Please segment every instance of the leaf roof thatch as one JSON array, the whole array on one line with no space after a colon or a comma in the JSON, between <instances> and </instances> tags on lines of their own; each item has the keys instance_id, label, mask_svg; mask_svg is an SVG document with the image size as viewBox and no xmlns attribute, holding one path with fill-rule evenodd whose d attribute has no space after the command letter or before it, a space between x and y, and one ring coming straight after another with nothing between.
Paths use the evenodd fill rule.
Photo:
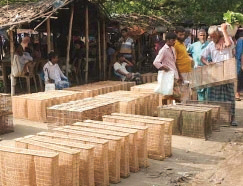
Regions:
<instances>
[{"instance_id":1,"label":"leaf roof thatch","mask_svg":"<svg viewBox=\"0 0 243 186\"><path fill-rule=\"evenodd\" d=\"M0 6L0 29L3 28L8 27L12 27L23 24L24 23L29 23L33 21L34 20L42 18L42 19L52 15L54 13L59 9L69 4L75 0L40 0L39 1L33 2L28 1L24 1L12 3L8 5L2 6ZM94 0L89 0L89 1L94 3L98 3L98 1ZM76 0L77 1L83 1L81 0Z\"/></svg>"},{"instance_id":2,"label":"leaf roof thatch","mask_svg":"<svg viewBox=\"0 0 243 186\"><path fill-rule=\"evenodd\" d=\"M119 22L122 27L130 27L137 26L143 29L143 30L147 30L147 31L159 26L164 26L169 27L172 25L169 21L162 17L154 16L141 15L137 14L134 13L134 14L112 15L112 20L116 22Z\"/></svg>"}]
</instances>

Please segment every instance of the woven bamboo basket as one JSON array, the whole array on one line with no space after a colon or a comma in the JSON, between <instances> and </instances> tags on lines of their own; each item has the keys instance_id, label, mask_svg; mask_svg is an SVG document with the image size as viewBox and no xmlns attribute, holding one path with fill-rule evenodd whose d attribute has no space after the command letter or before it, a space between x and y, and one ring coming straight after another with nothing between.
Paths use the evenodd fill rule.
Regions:
<instances>
[{"instance_id":1,"label":"woven bamboo basket","mask_svg":"<svg viewBox=\"0 0 243 186\"><path fill-rule=\"evenodd\" d=\"M155 122L150 120L134 118L125 116L106 116L109 117L115 118L115 121L112 121L118 123L122 123L134 125L143 126L147 126L148 128L148 139L147 143L148 151L148 157L152 159L161 160L163 160L165 157L164 146L164 132L165 124L163 124L160 122L159 124Z\"/></svg>"},{"instance_id":2,"label":"woven bamboo basket","mask_svg":"<svg viewBox=\"0 0 243 186\"><path fill-rule=\"evenodd\" d=\"M126 132L130 133L133 132L137 131L137 145L138 157L139 167L148 167L148 162L147 143L147 135L148 127L140 126L134 126L123 124L116 123L110 122L105 122L89 120L83 121L88 124L92 123L97 124L104 127L108 128L111 130ZM132 138L129 140L133 142L133 138ZM121 162L122 164L122 161Z\"/></svg>"},{"instance_id":3,"label":"woven bamboo basket","mask_svg":"<svg viewBox=\"0 0 243 186\"><path fill-rule=\"evenodd\" d=\"M135 141L137 136L133 135L135 136L130 135L130 138L133 138L129 140L129 133L119 132L113 130L105 129L101 126L96 125L91 123L84 124L86 123L77 123L71 127L74 130L78 130L82 131L93 132L99 134L112 136L121 138L121 142L120 149L118 149L118 150L120 154L120 158L118 161L124 160L129 158L129 154L130 156L130 171L133 172L137 172L139 168L137 164L133 164L133 162L137 163L137 154L132 152L134 151L137 152L136 145ZM115 162L110 162L109 167L110 175L117 175L117 173L121 174L120 168L121 166L120 161L119 163ZM122 172L122 177L128 177L129 173L129 169L123 169ZM128 152L126 148L126 153L124 148L128 146L129 148L129 143L130 141L130 153L129 150ZM112 182L118 182L120 181L119 179L115 180L114 178ZM120 174L119 177L120 179Z\"/></svg>"},{"instance_id":4,"label":"woven bamboo basket","mask_svg":"<svg viewBox=\"0 0 243 186\"><path fill-rule=\"evenodd\" d=\"M183 120L182 135L187 136L201 138L206 138L206 133L205 135L206 127L206 117L207 117L205 112L203 111L200 112L200 111L187 110L182 112L183 116Z\"/></svg>"},{"instance_id":5,"label":"woven bamboo basket","mask_svg":"<svg viewBox=\"0 0 243 186\"><path fill-rule=\"evenodd\" d=\"M166 118L152 117L148 116L134 115L118 113L114 113L111 115L117 116L134 117L132 118L144 119L149 120L156 121L157 124L160 120L161 121L163 122L160 124L165 124L164 144L165 154L166 157L170 157L172 154L172 128L174 121L174 119Z\"/></svg>"},{"instance_id":6,"label":"woven bamboo basket","mask_svg":"<svg viewBox=\"0 0 243 186\"><path fill-rule=\"evenodd\" d=\"M231 102L227 102L211 101L200 101L194 100L190 100L185 103L192 104L206 104L220 106L220 119L219 123L221 123L221 125L226 126L224 125L228 126L230 125L231 117L231 112L232 104Z\"/></svg>"},{"instance_id":7,"label":"woven bamboo basket","mask_svg":"<svg viewBox=\"0 0 243 186\"><path fill-rule=\"evenodd\" d=\"M187 104L185 105L192 106L193 106L201 108L208 108L212 109L212 130L215 131L220 131L220 106L215 105L201 104Z\"/></svg>"},{"instance_id":8,"label":"woven bamboo basket","mask_svg":"<svg viewBox=\"0 0 243 186\"><path fill-rule=\"evenodd\" d=\"M148 127L144 126L138 126L130 125L122 123L115 123L113 118L108 118L110 117L103 116L103 122L100 124L111 126L116 126L125 128L129 128L138 130L138 155L139 165L141 168L144 167L148 167L149 165L148 160L147 143L147 139ZM88 122L87 120L86 122ZM93 120L92 122L94 122Z\"/></svg>"},{"instance_id":9,"label":"woven bamboo basket","mask_svg":"<svg viewBox=\"0 0 243 186\"><path fill-rule=\"evenodd\" d=\"M212 121L212 109L208 108L202 108L190 106L180 105L175 105L177 106L170 105L172 106L162 107L162 111L164 111L164 109L168 109L170 113L171 112L177 112L181 111L181 124L180 126L181 134L186 136L202 138L208 139L206 138L212 133L212 129L211 125ZM198 118L198 121L195 119L200 116L202 118ZM199 113L204 113L204 115L202 114ZM191 113L191 118L190 116Z\"/></svg>"},{"instance_id":10,"label":"woven bamboo basket","mask_svg":"<svg viewBox=\"0 0 243 186\"><path fill-rule=\"evenodd\" d=\"M0 156L1 160L0 169L1 170L0 179L2 185L16 185L14 186L32 185L59 186L59 169L58 164L59 156L57 153L36 151L24 149L8 147L0 146ZM11 174L9 174L9 170L12 170Z\"/></svg>"},{"instance_id":11,"label":"woven bamboo basket","mask_svg":"<svg viewBox=\"0 0 243 186\"><path fill-rule=\"evenodd\" d=\"M3 112L12 113L12 99L10 94L8 94L0 93L0 111Z\"/></svg>"},{"instance_id":12,"label":"woven bamboo basket","mask_svg":"<svg viewBox=\"0 0 243 186\"><path fill-rule=\"evenodd\" d=\"M13 117L18 118L24 119L28 118L27 105L27 103L26 96L13 96L12 99L12 103Z\"/></svg>"},{"instance_id":13,"label":"woven bamboo basket","mask_svg":"<svg viewBox=\"0 0 243 186\"><path fill-rule=\"evenodd\" d=\"M16 139L16 147L22 147L24 143L28 149L34 150L45 151L55 152L59 154L59 169L60 181L60 185L65 185L78 186L79 184L79 165L80 151L74 150L71 149L58 146L33 140L32 139L32 138L27 137L29 138L22 138Z\"/></svg>"},{"instance_id":14,"label":"woven bamboo basket","mask_svg":"<svg viewBox=\"0 0 243 186\"><path fill-rule=\"evenodd\" d=\"M74 124L74 126L79 126L97 129L102 129L101 132L105 132L105 134L111 134L123 137L124 139L124 144L122 144L121 149L121 155L122 153L121 160L121 175L122 177L126 177L128 176L130 171L133 172L137 172L139 169L139 164L137 144L138 138L137 130L131 129L127 129L119 127L110 126L104 125L102 125L102 122L90 121L86 121L88 122ZM115 132L110 132L110 131L114 131ZM130 170L129 172L129 168L130 166Z\"/></svg>"},{"instance_id":15,"label":"woven bamboo basket","mask_svg":"<svg viewBox=\"0 0 243 186\"><path fill-rule=\"evenodd\" d=\"M84 137L80 136L78 137L74 135L69 135L57 133L43 132L36 134L50 139L56 139L67 142L76 143L80 143L92 145L94 146L94 177L95 185L108 185L109 183L108 170L108 141L102 139L98 139L93 137Z\"/></svg>"},{"instance_id":16,"label":"woven bamboo basket","mask_svg":"<svg viewBox=\"0 0 243 186\"><path fill-rule=\"evenodd\" d=\"M172 109L168 107L159 107L158 110L158 116L162 118L170 118L174 119L174 122L172 128L172 134L175 135L181 135L182 125L182 110L180 109L174 110L176 109Z\"/></svg>"},{"instance_id":17,"label":"woven bamboo basket","mask_svg":"<svg viewBox=\"0 0 243 186\"><path fill-rule=\"evenodd\" d=\"M109 165L111 164L115 167L117 168L118 167L120 168L120 157L121 153L120 154L121 146L121 138L119 137L112 136L108 135L100 134L93 132L96 130L87 130L89 129L83 130L72 130L70 126L67 126L62 129L56 128L52 130L59 133L66 134L76 136L78 137L79 136L95 137L99 139L104 139L109 141L109 161ZM114 173L113 171L114 169L110 170L109 171L109 175L107 175L112 183L115 182L119 182L120 180L120 169L119 170L117 169L116 168ZM118 165L119 165L119 166L115 166Z\"/></svg>"},{"instance_id":18,"label":"woven bamboo basket","mask_svg":"<svg viewBox=\"0 0 243 186\"><path fill-rule=\"evenodd\" d=\"M204 136L205 139L207 139L207 137L211 135L212 131L212 110L211 108L207 108L205 107L201 108L193 106L177 105L175 106L169 106L173 109L181 109L182 111L182 118L184 117L183 112L185 111L189 111L189 112L193 111L198 112L205 112L205 124L204 129L201 130L203 130L205 135ZM195 125L195 129L197 130L198 126L196 126L197 124L197 122L192 123L194 124L191 123L191 125ZM183 121L185 120L183 120L182 128L182 132L183 134L183 130L184 126L183 125L188 124ZM193 130L193 128L190 129ZM202 135L198 136L201 137L201 136ZM194 137L196 137L195 135Z\"/></svg>"},{"instance_id":19,"label":"woven bamboo basket","mask_svg":"<svg viewBox=\"0 0 243 186\"><path fill-rule=\"evenodd\" d=\"M8 115L10 114L4 112L4 114L3 112L0 116L0 134L4 134L9 133L14 131L13 119L12 115Z\"/></svg>"},{"instance_id":20,"label":"woven bamboo basket","mask_svg":"<svg viewBox=\"0 0 243 186\"><path fill-rule=\"evenodd\" d=\"M67 148L78 150L80 153L79 172L79 185L89 186L94 186L94 146L92 145L85 144L78 142L73 142L65 141L58 139L50 139L46 137L40 136L35 136L30 139L36 141L45 143L52 144L60 146Z\"/></svg>"}]
</instances>

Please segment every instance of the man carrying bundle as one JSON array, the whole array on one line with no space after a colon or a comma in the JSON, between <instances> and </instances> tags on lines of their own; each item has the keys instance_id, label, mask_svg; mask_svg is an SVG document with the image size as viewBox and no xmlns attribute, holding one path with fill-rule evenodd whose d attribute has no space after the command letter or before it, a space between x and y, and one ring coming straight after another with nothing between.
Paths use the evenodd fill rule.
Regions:
<instances>
[{"instance_id":1,"label":"man carrying bundle","mask_svg":"<svg viewBox=\"0 0 243 186\"><path fill-rule=\"evenodd\" d=\"M221 30L220 32L217 26L211 26L208 31L208 35L209 34L212 41L208 45L203 52L201 56L201 61L206 65L210 65L210 62L206 59L209 57L211 58L213 63L221 62L229 59L233 58L233 53L234 43L232 39L229 36L227 32L227 23L226 25L225 23L221 25L222 32ZM208 100L211 101L220 101L224 102L229 101L232 103L231 116L231 125L233 126L237 126L237 124L235 120L235 102L234 87L234 83L230 83L226 84L213 87L208 88Z\"/></svg>"}]
</instances>

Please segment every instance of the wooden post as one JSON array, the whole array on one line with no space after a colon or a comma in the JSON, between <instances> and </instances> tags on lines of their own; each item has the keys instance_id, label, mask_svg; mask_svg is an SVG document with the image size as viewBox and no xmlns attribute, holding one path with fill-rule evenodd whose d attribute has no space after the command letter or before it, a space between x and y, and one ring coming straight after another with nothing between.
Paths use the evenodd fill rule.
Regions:
<instances>
[{"instance_id":1,"label":"wooden post","mask_svg":"<svg viewBox=\"0 0 243 186\"><path fill-rule=\"evenodd\" d=\"M70 19L69 28L68 43L67 49L66 64L66 75L68 78L68 70L70 59L70 48L71 42L72 32L73 20L74 10L74 6L72 3L71 8L71 12Z\"/></svg>"},{"instance_id":2,"label":"wooden post","mask_svg":"<svg viewBox=\"0 0 243 186\"><path fill-rule=\"evenodd\" d=\"M85 74L85 83L88 83L88 75L89 59L89 10L88 3L86 3L85 19L85 38L86 54L86 59Z\"/></svg>"},{"instance_id":3,"label":"wooden post","mask_svg":"<svg viewBox=\"0 0 243 186\"><path fill-rule=\"evenodd\" d=\"M101 31L100 26L100 22L98 19L97 23L99 24L97 24L98 30L98 54L99 68L99 80L103 79L102 78L102 66L101 51Z\"/></svg>"},{"instance_id":4,"label":"wooden post","mask_svg":"<svg viewBox=\"0 0 243 186\"><path fill-rule=\"evenodd\" d=\"M14 55L14 44L13 31L11 30L9 30L10 47L11 63L11 74L12 72L13 63ZM15 86L16 84L15 77L13 77L12 73L11 76L11 96L14 96L15 94Z\"/></svg>"},{"instance_id":5,"label":"wooden post","mask_svg":"<svg viewBox=\"0 0 243 186\"><path fill-rule=\"evenodd\" d=\"M49 54L51 51L51 35L50 22L50 18L48 18L47 21L47 53Z\"/></svg>"},{"instance_id":6,"label":"wooden post","mask_svg":"<svg viewBox=\"0 0 243 186\"><path fill-rule=\"evenodd\" d=\"M106 41L106 30L105 19L103 22L103 66L104 70L103 68L104 72L104 80L106 80L106 76L107 64L106 49L106 44L107 46Z\"/></svg>"}]
</instances>

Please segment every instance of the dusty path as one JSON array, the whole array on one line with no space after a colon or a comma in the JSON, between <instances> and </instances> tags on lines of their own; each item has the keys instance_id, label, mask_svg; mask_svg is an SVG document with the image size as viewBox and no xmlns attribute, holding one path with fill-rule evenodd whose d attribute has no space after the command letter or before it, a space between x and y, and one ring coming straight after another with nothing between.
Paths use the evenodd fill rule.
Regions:
<instances>
[{"instance_id":1,"label":"dusty path","mask_svg":"<svg viewBox=\"0 0 243 186\"><path fill-rule=\"evenodd\" d=\"M212 186L216 185L231 186L243 186L243 144L243 101L241 102L237 102L237 120L240 125L236 128L231 127L227 128L221 128L221 132L217 132L213 133L212 137L207 141L200 139L176 136L173 136L173 156L163 161L158 161L150 160L150 167L146 169L143 169L137 173L132 173L130 177L126 179L122 179L120 183L115 186L182 186ZM3 140L0 144L9 145L14 145L13 139L27 135L35 134L38 132L47 130L46 124L42 123L32 122L24 120L15 120L15 131L16 132L0 136Z\"/></svg>"}]
</instances>

